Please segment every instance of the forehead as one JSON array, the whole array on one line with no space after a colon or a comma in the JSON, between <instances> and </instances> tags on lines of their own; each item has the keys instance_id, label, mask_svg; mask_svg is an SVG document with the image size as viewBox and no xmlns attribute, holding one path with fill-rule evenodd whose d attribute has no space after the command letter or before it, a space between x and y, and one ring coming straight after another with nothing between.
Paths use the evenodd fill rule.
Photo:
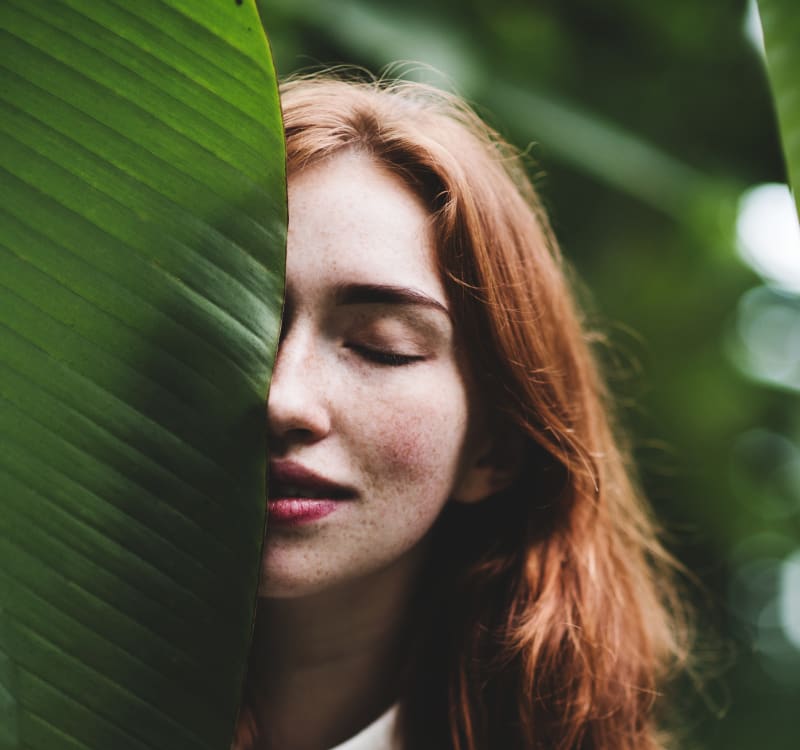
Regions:
<instances>
[{"instance_id":1,"label":"forehead","mask_svg":"<svg viewBox=\"0 0 800 750\"><path fill-rule=\"evenodd\" d=\"M312 292L315 286L345 282L380 284L413 287L445 303L444 291L437 269L429 213L421 200L398 177L379 165L369 156L354 152L346 152L302 171L289 179L289 228L287 258L287 282L298 293Z\"/></svg>"}]
</instances>

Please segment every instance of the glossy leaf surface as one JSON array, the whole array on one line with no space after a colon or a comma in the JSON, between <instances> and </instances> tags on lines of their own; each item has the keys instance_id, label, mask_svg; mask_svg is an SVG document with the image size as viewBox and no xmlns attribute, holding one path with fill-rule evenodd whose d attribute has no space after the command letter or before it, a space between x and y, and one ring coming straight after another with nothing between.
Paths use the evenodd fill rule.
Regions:
<instances>
[{"instance_id":1,"label":"glossy leaf surface","mask_svg":"<svg viewBox=\"0 0 800 750\"><path fill-rule=\"evenodd\" d=\"M274 72L254 0L105 0L4 0L0 7L0 542L0 747L33 750L225 749L230 741L246 655L264 524L265 470L264 400L276 348L282 293L286 222L284 148Z\"/></svg>"}]
</instances>

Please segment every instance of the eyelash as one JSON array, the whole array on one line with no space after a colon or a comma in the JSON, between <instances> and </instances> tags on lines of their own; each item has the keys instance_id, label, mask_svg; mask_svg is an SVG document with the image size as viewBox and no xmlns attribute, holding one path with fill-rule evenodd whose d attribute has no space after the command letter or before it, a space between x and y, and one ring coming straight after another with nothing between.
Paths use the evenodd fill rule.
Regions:
<instances>
[{"instance_id":1,"label":"eyelash","mask_svg":"<svg viewBox=\"0 0 800 750\"><path fill-rule=\"evenodd\" d=\"M404 355L351 344L349 348L357 353L366 360L381 366L393 367L406 366L423 359L424 357L416 355Z\"/></svg>"}]
</instances>

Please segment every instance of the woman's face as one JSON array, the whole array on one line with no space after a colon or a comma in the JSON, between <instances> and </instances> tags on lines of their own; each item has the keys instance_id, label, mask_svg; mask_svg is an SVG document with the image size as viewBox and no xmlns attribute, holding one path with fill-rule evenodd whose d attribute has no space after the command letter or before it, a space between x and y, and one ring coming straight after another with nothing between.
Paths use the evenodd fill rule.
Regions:
<instances>
[{"instance_id":1,"label":"woman's face","mask_svg":"<svg viewBox=\"0 0 800 750\"><path fill-rule=\"evenodd\" d=\"M459 357L445 293L436 268L428 214L422 203L400 180L363 154L348 152L307 169L290 179L286 306L281 343L267 403L271 446L270 509L261 588L262 596L289 597L311 594L398 565L412 557L447 501L453 496L474 499L470 469L478 455L472 437L475 419L471 387Z\"/></svg>"}]
</instances>

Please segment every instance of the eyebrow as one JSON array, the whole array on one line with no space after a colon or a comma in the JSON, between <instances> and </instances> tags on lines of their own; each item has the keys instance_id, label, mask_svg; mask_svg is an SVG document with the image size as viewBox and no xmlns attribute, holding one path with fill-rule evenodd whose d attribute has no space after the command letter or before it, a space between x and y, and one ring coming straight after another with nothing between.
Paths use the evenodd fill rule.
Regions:
<instances>
[{"instance_id":1,"label":"eyebrow","mask_svg":"<svg viewBox=\"0 0 800 750\"><path fill-rule=\"evenodd\" d=\"M450 312L445 306L435 299L420 291L412 288L400 286L377 284L346 283L337 285L334 292L336 303L342 305L368 304L413 305L421 306L437 310L450 317Z\"/></svg>"}]
</instances>

